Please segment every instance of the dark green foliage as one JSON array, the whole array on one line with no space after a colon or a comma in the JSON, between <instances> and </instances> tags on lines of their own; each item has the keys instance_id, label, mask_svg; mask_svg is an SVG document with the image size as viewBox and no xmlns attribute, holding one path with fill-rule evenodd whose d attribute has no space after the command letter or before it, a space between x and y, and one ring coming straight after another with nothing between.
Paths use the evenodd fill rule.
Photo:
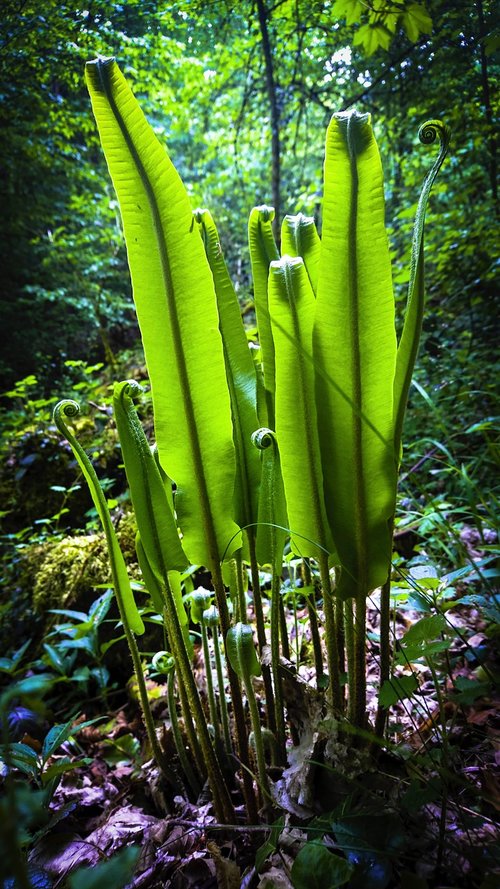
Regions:
<instances>
[{"instance_id":1,"label":"dark green foliage","mask_svg":"<svg viewBox=\"0 0 500 889\"><path fill-rule=\"evenodd\" d=\"M349 881L353 870L349 863L327 849L323 843L318 841L313 841L305 844L296 857L292 868L291 877L294 889L336 889Z\"/></svg>"},{"instance_id":2,"label":"dark green foliage","mask_svg":"<svg viewBox=\"0 0 500 889\"><path fill-rule=\"evenodd\" d=\"M0 146L3 162L1 239L3 255L0 300L3 323L2 376L11 383L42 365L47 378L60 376L61 358L89 356L89 341L94 354L108 350L108 331L133 322L126 300L128 293L125 258L118 225L110 194L106 192L92 128L87 114L81 71L91 47L105 52L114 39L114 28L127 28L132 43L147 27L140 9L134 16L120 15L121 6L105 3L92 15L72 0L65 4L28 2L21 5L9 1L3 5L0 38L3 47L0 66Z\"/></svg>"},{"instance_id":3,"label":"dark green foliage","mask_svg":"<svg viewBox=\"0 0 500 889\"><path fill-rule=\"evenodd\" d=\"M101 862L96 866L81 868L70 877L69 884L70 889L121 889L130 882L130 878L140 854L140 848L133 846L124 849L113 856L110 860Z\"/></svg>"},{"instance_id":4,"label":"dark green foliage","mask_svg":"<svg viewBox=\"0 0 500 889\"><path fill-rule=\"evenodd\" d=\"M87 107L82 74L84 61L98 52L118 55L153 121L199 206L209 206L219 225L225 256L242 295L247 296L249 281L243 220L251 206L269 200L271 193L271 138L264 62L259 21L251 3L179 2L167 11L155 3L122 5L103 0L88 13L72 1L46 4L41 14L37 3L3 5L0 37L3 44L0 72L3 175L3 208L0 237L4 252L1 300L3 331L2 366L9 384L41 367L46 382L59 378L61 356L102 355L136 336L126 270L125 255L114 202ZM479 409L486 396L467 394L472 386L483 394L491 382L481 369L494 358L494 218L496 159L492 122L495 107L492 5L488 0L474 5L436 0L426 9L432 20L432 35L419 12L416 32L404 18L410 5L413 15L419 4L384 4L381 22L372 22L382 47L367 59L363 33L373 17L368 5L337 3L332 11L323 4L282 4L266 10L280 126L280 172L282 212L320 214L323 129L332 111L357 105L375 111L383 156L396 158L386 174L395 253L402 258L412 214L405 195L413 191L415 201L422 176L420 159L412 152L413 132L424 117L444 117L454 132L454 158L432 202L442 223L429 232L428 266L432 308L426 319L422 371L445 399L467 401L470 412ZM443 385L443 369L452 362L456 368ZM391 6L397 6L398 21L390 19ZM355 9L345 25L345 6Z\"/></svg>"},{"instance_id":5,"label":"dark green foliage","mask_svg":"<svg viewBox=\"0 0 500 889\"><path fill-rule=\"evenodd\" d=\"M459 614L479 613L486 639L464 649L471 673L453 678L445 697L463 709L490 695L493 679L488 637L498 634L496 494L492 488L497 462L498 405L494 398L498 371L495 289L496 150L492 122L495 113L493 3L434 0L411 22L406 18L409 4L385 3L378 19L375 4L277 3L179 2L164 10L158 2L94 3L87 15L75 2L39 4L34 0L21 6L8 1L2 11L0 79L3 170L0 235L5 255L0 296L3 341L0 368L9 391L2 420L2 499L9 595L2 605L2 674L8 684L33 667L49 701L57 700L58 688L70 689L73 702L89 689L106 694L106 648L88 624L101 610L84 612L96 594L88 580L79 617L56 629L34 660L39 628L30 612L37 567L23 574L21 551L31 540L48 547L70 528L96 528L89 497L76 478L71 454L49 423L53 392L95 404L78 429L106 486L111 511L127 507L120 453L109 419L109 379L137 375L113 370L102 379L98 361L136 337L120 223L88 108L82 74L84 61L99 52L117 55L148 116L168 148L197 206L209 206L218 223L224 254L251 322L251 292L244 222L251 205L270 200L273 164L279 166L282 213L305 210L321 224L323 127L333 111L354 106L373 113L386 168L387 210L398 292L402 302L407 284L408 244L424 163L412 136L424 117L443 117L453 130L453 154L431 199L426 254L428 302L415 386L410 391L396 534L412 534L412 552L395 557L394 607L422 617L404 636L379 700L386 710L422 700L416 672L405 672L408 662L431 663L440 678L457 663L458 637L450 623ZM382 889L395 879L394 863L412 832L392 815L350 814L348 808L317 835L312 829L291 870L294 887L335 886ZM435 759L421 755L422 777L407 780L401 802L404 818L422 817L422 807L449 793L446 756L440 745L439 734ZM15 787L23 849L49 825L44 790ZM93 885L120 888L134 866L136 849L71 878L71 889ZM257 6L265 7L280 131L279 156L271 152L271 113ZM308 624L299 595L314 588L293 588L285 611L296 628ZM35 779L39 759L22 744L13 749L19 769ZM397 878L410 889L428 889L410 861ZM279 846L279 825L261 851L260 871ZM21 703L11 710L13 722L31 702L17 682ZM310 660L297 631L292 659ZM49 885L43 872L28 872L31 886ZM21 646L26 633L28 628L36 642ZM399 20L385 19L395 5ZM346 6L356 7L346 24ZM484 804L472 793L472 808Z\"/></svg>"}]
</instances>

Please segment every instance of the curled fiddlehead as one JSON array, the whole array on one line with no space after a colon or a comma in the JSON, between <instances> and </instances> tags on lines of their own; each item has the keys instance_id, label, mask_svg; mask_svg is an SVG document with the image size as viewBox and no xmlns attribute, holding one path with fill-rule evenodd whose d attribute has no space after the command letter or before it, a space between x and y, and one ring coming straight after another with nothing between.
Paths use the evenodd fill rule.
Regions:
<instances>
[{"instance_id":1,"label":"curled fiddlehead","mask_svg":"<svg viewBox=\"0 0 500 889\"><path fill-rule=\"evenodd\" d=\"M419 141L425 145L432 145L439 140L439 152L423 183L415 218L413 233L407 303L403 329L398 347L394 392L395 421L394 426L395 433L394 440L396 460L400 455L400 451L403 421L410 384L418 349L423 318L425 297L424 284L424 226L426 210L430 191L449 149L451 134L449 129L442 121L431 119L424 122L419 129Z\"/></svg>"},{"instance_id":2,"label":"curled fiddlehead","mask_svg":"<svg viewBox=\"0 0 500 889\"><path fill-rule=\"evenodd\" d=\"M80 407L78 403L69 399L64 399L57 404L54 410L54 421L59 430L67 437L67 428L62 417L66 417L70 419L76 416L80 413Z\"/></svg>"},{"instance_id":3,"label":"curled fiddlehead","mask_svg":"<svg viewBox=\"0 0 500 889\"><path fill-rule=\"evenodd\" d=\"M427 204L431 188L448 152L451 136L451 131L442 121L435 119L429 119L420 126L418 133L420 142L424 145L433 145L438 139L439 143L439 152L433 164L424 181L418 204L415 220L412 248L411 273L409 288L410 293L414 285L416 271L423 239L423 229Z\"/></svg>"},{"instance_id":4,"label":"curled fiddlehead","mask_svg":"<svg viewBox=\"0 0 500 889\"><path fill-rule=\"evenodd\" d=\"M67 421L77 417L80 411L78 403L72 400L67 399L59 402L54 409L53 417L55 425L69 443L87 482L94 504L100 518L106 538L115 593L120 613L123 623L135 633L140 634L144 633L144 625L135 603L125 563L109 513L105 497L94 469L88 456L68 426Z\"/></svg>"},{"instance_id":5,"label":"curled fiddlehead","mask_svg":"<svg viewBox=\"0 0 500 889\"><path fill-rule=\"evenodd\" d=\"M133 399L144 393L144 389L135 379L130 379L123 382L120 397L128 396L129 398Z\"/></svg>"},{"instance_id":6,"label":"curled fiddlehead","mask_svg":"<svg viewBox=\"0 0 500 889\"><path fill-rule=\"evenodd\" d=\"M162 650L155 654L152 659L152 665L155 671L163 675L168 675L175 670L175 660L172 654L168 651Z\"/></svg>"},{"instance_id":7,"label":"curled fiddlehead","mask_svg":"<svg viewBox=\"0 0 500 889\"><path fill-rule=\"evenodd\" d=\"M438 137L441 145L441 152L443 152L443 160L447 151L451 134L449 128L441 121L437 119L429 119L420 126L418 134L420 141L424 144L433 144Z\"/></svg>"},{"instance_id":8,"label":"curled fiddlehead","mask_svg":"<svg viewBox=\"0 0 500 889\"><path fill-rule=\"evenodd\" d=\"M262 452L261 485L259 501L257 537L256 551L259 564L273 564L277 570L280 565L286 536L287 520L286 504L282 478L279 450L275 432L269 428L264 427L255 431L252 435L252 442L256 448Z\"/></svg>"},{"instance_id":9,"label":"curled fiddlehead","mask_svg":"<svg viewBox=\"0 0 500 889\"><path fill-rule=\"evenodd\" d=\"M252 443L260 450L264 450L274 445L275 447L277 444L276 435L271 429L264 427L255 431L252 435Z\"/></svg>"}]
</instances>

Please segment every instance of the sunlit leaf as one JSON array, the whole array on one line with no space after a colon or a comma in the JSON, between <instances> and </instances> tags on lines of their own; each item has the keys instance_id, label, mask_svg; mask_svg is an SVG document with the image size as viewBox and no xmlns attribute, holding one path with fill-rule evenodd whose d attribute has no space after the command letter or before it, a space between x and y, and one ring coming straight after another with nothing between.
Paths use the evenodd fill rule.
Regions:
<instances>
[{"instance_id":1,"label":"sunlit leaf","mask_svg":"<svg viewBox=\"0 0 500 889\"><path fill-rule=\"evenodd\" d=\"M140 538L150 566L161 582L170 570L183 570L187 565L187 559L182 548L173 511L172 496L168 494L167 485L172 485L169 480L164 483L136 411L132 396L139 393L140 389L133 381L125 381L114 386L113 400L114 412L129 486Z\"/></svg>"},{"instance_id":2,"label":"sunlit leaf","mask_svg":"<svg viewBox=\"0 0 500 889\"><path fill-rule=\"evenodd\" d=\"M390 259L385 227L383 183L380 159L368 115L354 112L334 114L327 133L321 255L313 342L320 438L326 503L330 525L342 568L338 592L341 597L364 595L386 581L391 554L391 518L394 512L397 480L393 448L392 391L396 357L396 341Z\"/></svg>"},{"instance_id":3,"label":"sunlit leaf","mask_svg":"<svg viewBox=\"0 0 500 889\"><path fill-rule=\"evenodd\" d=\"M215 224L208 210L196 210L195 214L213 275L219 316L219 323L223 344L227 381L230 396L233 424L233 437L236 453L236 474L234 504L235 519L243 527L256 522L258 509L258 494L260 479L260 463L258 454L252 444L251 437L260 424L257 415L257 384L255 366L248 344L237 296L228 273Z\"/></svg>"},{"instance_id":4,"label":"sunlit leaf","mask_svg":"<svg viewBox=\"0 0 500 889\"><path fill-rule=\"evenodd\" d=\"M276 362L275 395L276 434L279 448L289 524L292 532L292 545L295 552L303 556L318 557L319 547L329 554L334 551L325 505L316 405L312 338L315 298L303 260L299 257L284 256L281 260L271 263L269 277L269 304Z\"/></svg>"},{"instance_id":5,"label":"sunlit leaf","mask_svg":"<svg viewBox=\"0 0 500 889\"><path fill-rule=\"evenodd\" d=\"M86 66L87 81L106 159L120 203L135 301L152 389L158 452L164 469L177 485L176 510L183 535L183 545L190 561L210 567L242 545L232 516L235 464L230 405L212 274L193 217L189 197L178 175L113 59L98 59Z\"/></svg>"}]
</instances>

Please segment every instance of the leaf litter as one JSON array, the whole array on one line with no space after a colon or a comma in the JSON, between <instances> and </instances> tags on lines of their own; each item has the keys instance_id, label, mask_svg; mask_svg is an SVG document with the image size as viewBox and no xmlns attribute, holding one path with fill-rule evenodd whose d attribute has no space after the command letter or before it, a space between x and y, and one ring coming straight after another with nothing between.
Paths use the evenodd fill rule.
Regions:
<instances>
[{"instance_id":1,"label":"leaf litter","mask_svg":"<svg viewBox=\"0 0 500 889\"><path fill-rule=\"evenodd\" d=\"M477 696L477 651L488 649L489 663L496 668L485 623L471 606L453 610L453 627L460 633L444 656L450 671L444 682L445 705L440 708L429 666L424 660L412 665L418 676L418 689L411 699L396 701L390 723L393 745L380 754L375 767L358 755L351 738L336 736L331 722L325 721L311 668L282 660L284 698L297 745L290 748L287 768L273 772L272 790L275 806L284 819L257 872L255 855L272 833L272 826L244 824L243 806L234 794L239 823L228 828L217 825L209 800L201 798L197 804L179 796L171 799L153 762L144 762L144 732L134 704L130 702L102 724L85 726L78 735L80 760L82 749L87 761L64 774L51 804L52 822L34 844L29 857L30 866L46 874L56 888L85 865L94 867L125 849L137 848L141 851L129 875L128 889L154 889L165 886L177 889L235 889L238 885L244 889L297 888L291 878L294 859L311 837L307 826L326 813L328 823L322 823L313 836L349 859L349 851L338 846L340 835L331 825L355 816L358 824L380 812L401 812L405 827L405 843L399 859L378 857L389 863L389 879L373 885L373 889L403 886L402 875L413 875L421 888L442 885L434 880L444 867L467 887L477 887L482 857L489 857L500 836L497 814L500 807L500 705L488 682L483 695ZM374 714L378 672L377 651L378 608L369 608L368 645L368 682L374 690L368 709ZM396 630L399 637L422 618L419 612L396 613ZM166 719L161 741L173 756L170 726ZM441 763L444 729L452 757L448 765ZM368 866L359 859L355 867ZM308 642L307 626L302 643Z\"/></svg>"}]
</instances>

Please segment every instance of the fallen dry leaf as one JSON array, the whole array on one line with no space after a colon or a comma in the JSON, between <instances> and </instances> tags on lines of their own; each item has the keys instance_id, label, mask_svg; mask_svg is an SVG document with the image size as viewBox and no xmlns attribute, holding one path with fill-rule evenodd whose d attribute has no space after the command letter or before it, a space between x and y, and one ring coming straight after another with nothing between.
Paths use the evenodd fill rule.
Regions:
<instances>
[{"instance_id":1,"label":"fallen dry leaf","mask_svg":"<svg viewBox=\"0 0 500 889\"><path fill-rule=\"evenodd\" d=\"M43 839L43 842L37 844L29 857L29 863L41 868L51 876L59 878L66 875L79 866L98 864L99 858L99 850L74 833L53 833Z\"/></svg>"},{"instance_id":2,"label":"fallen dry leaf","mask_svg":"<svg viewBox=\"0 0 500 889\"><path fill-rule=\"evenodd\" d=\"M114 852L133 842L137 843L144 839L148 839L157 826L160 819L146 814L140 809L132 805L128 805L113 811L107 818L104 824L93 831L87 838L87 842L92 844L108 856Z\"/></svg>"},{"instance_id":3,"label":"fallen dry leaf","mask_svg":"<svg viewBox=\"0 0 500 889\"><path fill-rule=\"evenodd\" d=\"M262 876L258 884L257 889L294 889L293 885L288 877L283 870L273 866L264 874Z\"/></svg>"},{"instance_id":4,"label":"fallen dry leaf","mask_svg":"<svg viewBox=\"0 0 500 889\"><path fill-rule=\"evenodd\" d=\"M481 785L487 800L498 811L500 811L500 775L496 774L489 770L485 769L481 769L480 772Z\"/></svg>"},{"instance_id":5,"label":"fallen dry leaf","mask_svg":"<svg viewBox=\"0 0 500 889\"><path fill-rule=\"evenodd\" d=\"M171 883L172 889L203 889L203 887L213 885L212 881L215 874L215 863L211 860L201 856L205 853L194 853L187 861L177 868L172 878Z\"/></svg>"}]
</instances>

